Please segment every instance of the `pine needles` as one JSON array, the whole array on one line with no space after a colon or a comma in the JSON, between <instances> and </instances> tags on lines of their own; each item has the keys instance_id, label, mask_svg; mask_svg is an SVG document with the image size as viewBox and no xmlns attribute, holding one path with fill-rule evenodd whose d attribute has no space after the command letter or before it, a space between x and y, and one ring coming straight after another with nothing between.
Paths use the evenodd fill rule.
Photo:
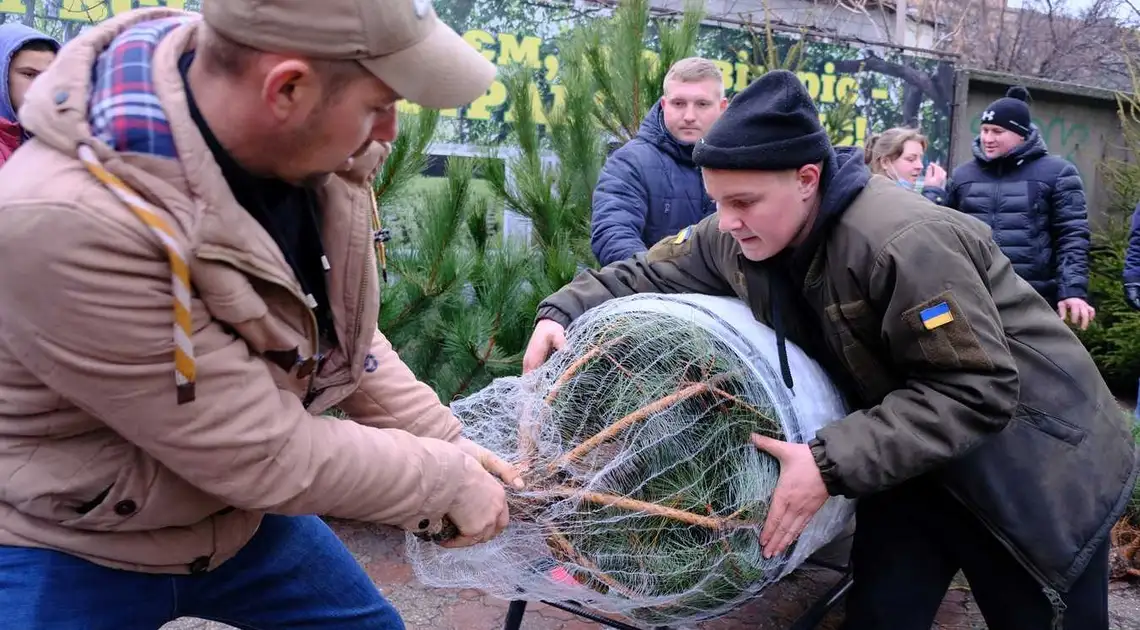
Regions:
<instances>
[{"instance_id":1,"label":"pine needles","mask_svg":"<svg viewBox=\"0 0 1140 630\"><path fill-rule=\"evenodd\" d=\"M758 393L754 373L729 346L688 322L634 313L606 319L605 323L576 333L572 340L576 356L551 377L548 424L524 426L534 443L560 444L560 454L540 449L526 474L530 490L512 499L512 514L544 523L550 549L573 577L590 590L648 601L669 601L669 605L636 607L629 616L659 624L681 613L713 610L738 597L749 586L773 579L783 563L761 558L757 535L766 512L767 495L754 491L759 471L778 471L776 461L749 446L751 433L783 437L775 410Z\"/></svg>"},{"instance_id":2,"label":"pine needles","mask_svg":"<svg viewBox=\"0 0 1140 630\"><path fill-rule=\"evenodd\" d=\"M537 302L545 295L536 290L537 265L521 246L495 243L488 224L488 199L475 194L476 160L460 158L449 159L444 185L411 200L398 192L407 189L408 181L422 170L427 141L431 138L439 115L429 110L403 129L376 185L383 209L403 202L414 207L415 224L395 226L407 235L407 246L392 249L389 259L394 282L383 290L379 326L415 374L427 379L445 402L481 387L496 377L517 372Z\"/></svg>"},{"instance_id":3,"label":"pine needles","mask_svg":"<svg viewBox=\"0 0 1140 630\"><path fill-rule=\"evenodd\" d=\"M580 602L584 605L658 625L709 618L722 614L782 577L842 528L851 506L831 499L794 546L779 557L763 558L759 535L779 474L779 462L751 446L750 435L757 433L780 439L804 439L804 433L843 416L841 398L818 366L805 366L802 351L790 346L790 356L797 368L797 400L789 402L776 368L774 333L756 323L749 309L738 301L704 296L633 295L608 301L582 315L568 331L566 344L544 366L522 377L503 378L452 405L468 437L518 467L527 485L524 490L507 490L512 525L490 543L460 550L445 549L410 538L407 551L421 581L435 586L480 588L502 597Z\"/></svg>"}]
</instances>

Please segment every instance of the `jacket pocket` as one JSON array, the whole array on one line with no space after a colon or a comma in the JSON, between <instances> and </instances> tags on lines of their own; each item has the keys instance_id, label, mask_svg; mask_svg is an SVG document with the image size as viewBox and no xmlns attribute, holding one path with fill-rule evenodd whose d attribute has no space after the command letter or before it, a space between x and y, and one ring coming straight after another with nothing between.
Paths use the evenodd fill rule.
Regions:
<instances>
[{"instance_id":1,"label":"jacket pocket","mask_svg":"<svg viewBox=\"0 0 1140 630\"><path fill-rule=\"evenodd\" d=\"M1019 405L1015 414L1015 420L1020 420L1030 427L1038 431L1075 447L1080 445L1086 439L1087 431L1067 421L1029 406Z\"/></svg>"},{"instance_id":2,"label":"jacket pocket","mask_svg":"<svg viewBox=\"0 0 1140 630\"><path fill-rule=\"evenodd\" d=\"M76 507L75 510L78 514L83 515L87 514L100 505L104 503L114 484L111 484L91 500L83 503Z\"/></svg>"},{"instance_id":3,"label":"jacket pocket","mask_svg":"<svg viewBox=\"0 0 1140 630\"><path fill-rule=\"evenodd\" d=\"M70 529L93 531L121 531L123 523L137 513L145 499L141 491L133 493L128 481L124 478L125 472L121 471L117 479L91 500L75 507L76 517L62 520L59 524Z\"/></svg>"},{"instance_id":4,"label":"jacket pocket","mask_svg":"<svg viewBox=\"0 0 1140 630\"><path fill-rule=\"evenodd\" d=\"M877 401L893 388L892 380L882 363L868 345L866 341L880 333L879 317L863 299L849 302L836 302L825 307L825 311L830 327L830 344L844 364L852 379L859 388L865 400Z\"/></svg>"},{"instance_id":5,"label":"jacket pocket","mask_svg":"<svg viewBox=\"0 0 1140 630\"><path fill-rule=\"evenodd\" d=\"M927 365L943 370L976 370L987 371L993 369L993 362L952 293L946 291L905 311L902 316L904 323L916 334L917 344Z\"/></svg>"}]
</instances>

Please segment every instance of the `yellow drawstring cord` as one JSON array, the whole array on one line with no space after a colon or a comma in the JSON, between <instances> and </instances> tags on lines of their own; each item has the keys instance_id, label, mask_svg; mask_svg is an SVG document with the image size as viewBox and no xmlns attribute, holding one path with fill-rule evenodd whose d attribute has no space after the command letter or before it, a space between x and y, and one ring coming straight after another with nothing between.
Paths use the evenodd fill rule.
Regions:
<instances>
[{"instance_id":1,"label":"yellow drawstring cord","mask_svg":"<svg viewBox=\"0 0 1140 630\"><path fill-rule=\"evenodd\" d=\"M185 404L195 400L196 363L192 341L191 292L190 273L186 255L173 230L162 218L161 211L141 197L124 182L104 167L93 150L88 145L79 145L78 157L88 170L142 220L160 240L167 252L172 272L173 295L174 362L178 405Z\"/></svg>"}]
</instances>

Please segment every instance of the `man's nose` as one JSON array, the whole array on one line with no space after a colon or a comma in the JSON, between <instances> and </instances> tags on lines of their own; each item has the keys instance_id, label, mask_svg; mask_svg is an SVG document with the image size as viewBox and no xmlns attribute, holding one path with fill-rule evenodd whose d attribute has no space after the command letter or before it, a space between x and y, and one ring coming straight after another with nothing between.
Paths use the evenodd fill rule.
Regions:
<instances>
[{"instance_id":1,"label":"man's nose","mask_svg":"<svg viewBox=\"0 0 1140 630\"><path fill-rule=\"evenodd\" d=\"M717 208L718 212L717 214L718 218L717 223L719 232L728 233L739 229L743 226L742 222L739 218L731 216L731 213L722 211L718 204Z\"/></svg>"},{"instance_id":2,"label":"man's nose","mask_svg":"<svg viewBox=\"0 0 1140 630\"><path fill-rule=\"evenodd\" d=\"M395 140L398 134L398 118L397 114L394 110L390 115L382 115L378 117L374 123L370 137L373 141L382 142L391 142Z\"/></svg>"}]
</instances>

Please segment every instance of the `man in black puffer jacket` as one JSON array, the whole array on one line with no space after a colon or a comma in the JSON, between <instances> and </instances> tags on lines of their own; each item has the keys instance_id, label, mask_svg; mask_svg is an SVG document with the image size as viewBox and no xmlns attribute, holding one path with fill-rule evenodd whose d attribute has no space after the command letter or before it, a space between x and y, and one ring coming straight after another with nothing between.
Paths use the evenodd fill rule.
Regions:
<instances>
[{"instance_id":1,"label":"man in black puffer jacket","mask_svg":"<svg viewBox=\"0 0 1140 630\"><path fill-rule=\"evenodd\" d=\"M954 169L947 205L981 220L991 227L995 242L1012 263L1017 274L1030 283L1043 298L1056 308L1060 317L1085 329L1095 316L1095 310L1087 303L1089 231L1085 196L1080 175L1073 164L1058 156L1050 155L1037 127L1031 123L1027 89L1016 85L982 112L981 131L973 146L974 159Z\"/></svg>"}]
</instances>

